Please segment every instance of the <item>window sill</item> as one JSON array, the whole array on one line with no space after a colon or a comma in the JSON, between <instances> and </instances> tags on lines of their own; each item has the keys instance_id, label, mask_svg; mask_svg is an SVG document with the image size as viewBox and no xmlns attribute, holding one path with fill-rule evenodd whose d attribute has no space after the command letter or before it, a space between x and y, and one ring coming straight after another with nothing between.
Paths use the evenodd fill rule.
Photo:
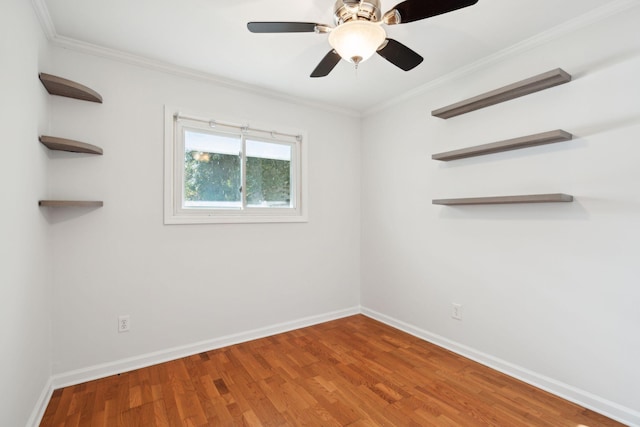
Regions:
<instances>
[{"instance_id":1,"label":"window sill","mask_svg":"<svg viewBox=\"0 0 640 427\"><path fill-rule=\"evenodd\" d=\"M241 223L302 223L309 221L306 215L223 215L213 214L211 215L165 215L164 222L165 225L194 224L218 224Z\"/></svg>"}]
</instances>

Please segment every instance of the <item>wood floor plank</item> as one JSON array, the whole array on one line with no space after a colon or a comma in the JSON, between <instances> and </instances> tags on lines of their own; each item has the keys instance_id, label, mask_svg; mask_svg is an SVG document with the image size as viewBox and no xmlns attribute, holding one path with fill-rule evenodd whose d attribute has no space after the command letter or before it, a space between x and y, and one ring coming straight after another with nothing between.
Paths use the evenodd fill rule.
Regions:
<instances>
[{"instance_id":1,"label":"wood floor plank","mask_svg":"<svg viewBox=\"0 0 640 427\"><path fill-rule=\"evenodd\" d=\"M360 426L453 426L564 427L588 426L617 427L621 424L405 333L361 315L358 315L233 346L209 351L161 364L54 391L41 423L42 427L128 427L245 426L268 427L303 426L319 427Z\"/></svg>"}]
</instances>

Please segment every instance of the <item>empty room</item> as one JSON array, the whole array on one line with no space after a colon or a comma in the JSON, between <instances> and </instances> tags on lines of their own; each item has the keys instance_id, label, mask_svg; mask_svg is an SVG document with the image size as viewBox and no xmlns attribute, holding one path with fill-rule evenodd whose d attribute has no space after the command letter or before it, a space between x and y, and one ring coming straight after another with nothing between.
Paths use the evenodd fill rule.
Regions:
<instances>
[{"instance_id":1,"label":"empty room","mask_svg":"<svg viewBox=\"0 0 640 427\"><path fill-rule=\"evenodd\" d=\"M5 151L0 159L3 200L0 255L0 426L555 426L582 427L640 425L640 0L178 0L1 0L0 5L0 109Z\"/></svg>"}]
</instances>

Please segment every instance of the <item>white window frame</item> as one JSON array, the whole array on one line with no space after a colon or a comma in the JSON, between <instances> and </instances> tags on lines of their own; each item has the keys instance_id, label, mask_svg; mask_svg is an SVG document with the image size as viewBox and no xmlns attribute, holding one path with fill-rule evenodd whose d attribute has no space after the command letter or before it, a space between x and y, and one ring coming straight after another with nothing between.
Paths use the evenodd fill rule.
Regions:
<instances>
[{"instance_id":1,"label":"white window frame","mask_svg":"<svg viewBox=\"0 0 640 427\"><path fill-rule=\"evenodd\" d=\"M194 113L170 106L165 105L164 168L164 223L168 225L173 224L248 223L307 222L307 141L306 132L269 124L234 124L240 121L223 120L213 114ZM205 208L183 208L184 176L184 141L182 135L185 128L215 133L245 134L242 140L242 168L246 171L245 139L290 145L292 149L291 170L291 194L293 207L254 207L246 206L246 194L245 173L242 174L242 193L243 209ZM215 130L211 129L210 123L215 123ZM264 129L275 129L272 131L264 131Z\"/></svg>"}]
</instances>

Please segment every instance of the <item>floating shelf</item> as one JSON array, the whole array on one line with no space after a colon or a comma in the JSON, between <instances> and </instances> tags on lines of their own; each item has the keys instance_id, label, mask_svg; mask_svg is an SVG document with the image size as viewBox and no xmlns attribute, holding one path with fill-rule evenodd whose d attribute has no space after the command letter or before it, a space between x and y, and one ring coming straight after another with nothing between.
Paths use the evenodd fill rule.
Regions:
<instances>
[{"instance_id":1,"label":"floating shelf","mask_svg":"<svg viewBox=\"0 0 640 427\"><path fill-rule=\"evenodd\" d=\"M431 155L433 160L448 161L471 157L478 156L519 149L571 140L573 135L563 130L554 130L537 134L506 140L477 146L446 152Z\"/></svg>"},{"instance_id":2,"label":"floating shelf","mask_svg":"<svg viewBox=\"0 0 640 427\"><path fill-rule=\"evenodd\" d=\"M571 75L559 68L503 87L433 111L432 116L446 119L493 105L536 92L571 81Z\"/></svg>"},{"instance_id":3,"label":"floating shelf","mask_svg":"<svg viewBox=\"0 0 640 427\"><path fill-rule=\"evenodd\" d=\"M478 205L501 204L532 203L564 203L573 201L573 196L565 194L558 193L556 194L522 195L510 196L488 197L467 198L447 199L438 199L432 200L432 204L441 205L455 206L458 205Z\"/></svg>"},{"instance_id":4,"label":"floating shelf","mask_svg":"<svg viewBox=\"0 0 640 427\"><path fill-rule=\"evenodd\" d=\"M40 73L39 77L42 83L47 90L49 94L62 96L77 99L93 102L102 103L102 98L100 94L85 86L70 80L44 73Z\"/></svg>"},{"instance_id":5,"label":"floating shelf","mask_svg":"<svg viewBox=\"0 0 640 427\"><path fill-rule=\"evenodd\" d=\"M80 207L84 208L99 207L103 207L103 201L83 201L61 200L41 200L38 202L39 206L52 207Z\"/></svg>"},{"instance_id":6,"label":"floating shelf","mask_svg":"<svg viewBox=\"0 0 640 427\"><path fill-rule=\"evenodd\" d=\"M84 153L102 155L103 153L102 148L87 143L61 138L41 135L39 139L42 144L52 150L73 152L80 153Z\"/></svg>"}]
</instances>

